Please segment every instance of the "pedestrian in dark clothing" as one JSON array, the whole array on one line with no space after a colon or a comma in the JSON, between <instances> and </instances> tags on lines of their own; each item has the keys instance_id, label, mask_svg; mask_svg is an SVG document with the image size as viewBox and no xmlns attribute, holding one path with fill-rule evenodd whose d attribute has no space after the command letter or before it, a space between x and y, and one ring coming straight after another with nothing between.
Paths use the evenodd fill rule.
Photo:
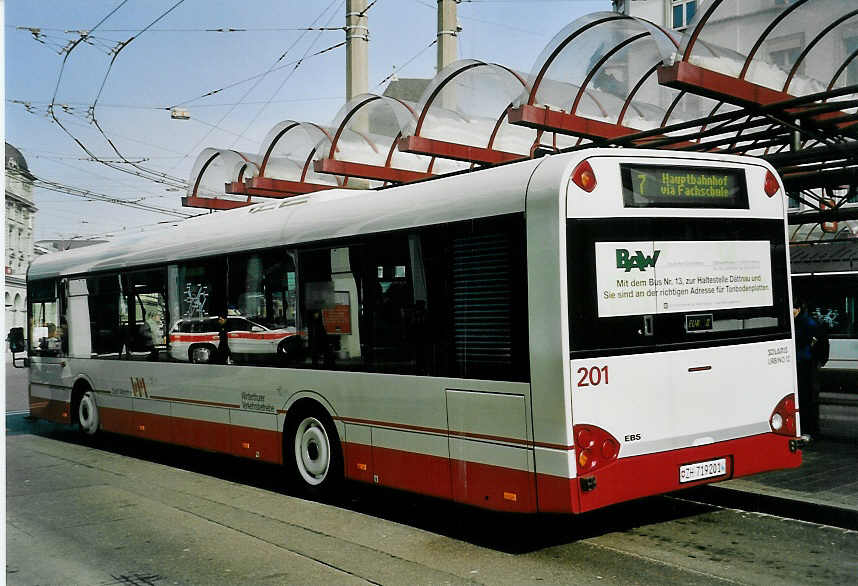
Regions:
<instances>
[{"instance_id":1,"label":"pedestrian in dark clothing","mask_svg":"<svg viewBox=\"0 0 858 586\"><path fill-rule=\"evenodd\" d=\"M799 409L802 432L811 433L818 433L818 407L814 385L816 365L813 356L813 346L816 341L820 326L810 315L805 304L795 299L793 311L795 330L797 380L799 400Z\"/></svg>"},{"instance_id":2,"label":"pedestrian in dark clothing","mask_svg":"<svg viewBox=\"0 0 858 586\"><path fill-rule=\"evenodd\" d=\"M228 341L228 331L226 325L227 319L221 315L218 319L218 335L219 339L218 350L218 362L222 364L231 364L231 354Z\"/></svg>"}]
</instances>

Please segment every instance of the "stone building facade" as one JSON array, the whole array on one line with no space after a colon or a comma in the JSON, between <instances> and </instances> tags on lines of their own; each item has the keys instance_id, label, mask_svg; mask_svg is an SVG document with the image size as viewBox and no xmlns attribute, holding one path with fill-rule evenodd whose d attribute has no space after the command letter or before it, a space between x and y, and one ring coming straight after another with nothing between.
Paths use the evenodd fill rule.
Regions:
<instances>
[{"instance_id":1,"label":"stone building facade","mask_svg":"<svg viewBox=\"0 0 858 586\"><path fill-rule=\"evenodd\" d=\"M35 214L37 210L33 198L33 177L21 152L10 144L5 143L5 288L4 292L6 332L11 327L22 327L26 325L26 274L27 268L34 255L33 231Z\"/></svg>"}]
</instances>

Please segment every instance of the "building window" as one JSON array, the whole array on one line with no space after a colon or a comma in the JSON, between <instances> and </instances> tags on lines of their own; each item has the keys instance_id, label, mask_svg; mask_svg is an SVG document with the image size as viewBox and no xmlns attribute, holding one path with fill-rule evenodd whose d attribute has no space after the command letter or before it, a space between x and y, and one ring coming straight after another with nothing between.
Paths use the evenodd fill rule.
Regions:
<instances>
[{"instance_id":1,"label":"building window","mask_svg":"<svg viewBox=\"0 0 858 586\"><path fill-rule=\"evenodd\" d=\"M697 4L697 0L672 0L672 27L675 29L683 29L691 23L696 13Z\"/></svg>"}]
</instances>

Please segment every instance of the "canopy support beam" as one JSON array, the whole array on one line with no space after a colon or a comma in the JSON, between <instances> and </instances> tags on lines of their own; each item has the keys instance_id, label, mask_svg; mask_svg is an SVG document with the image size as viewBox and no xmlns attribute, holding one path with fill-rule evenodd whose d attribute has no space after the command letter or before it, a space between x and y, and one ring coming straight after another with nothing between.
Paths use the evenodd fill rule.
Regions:
<instances>
[{"instance_id":1,"label":"canopy support beam","mask_svg":"<svg viewBox=\"0 0 858 586\"><path fill-rule=\"evenodd\" d=\"M400 139L398 146L401 152L405 152L456 160L472 163L483 164L495 164L524 159L526 155L502 151L494 149L449 142L420 136L410 136Z\"/></svg>"},{"instance_id":2,"label":"canopy support beam","mask_svg":"<svg viewBox=\"0 0 858 586\"><path fill-rule=\"evenodd\" d=\"M225 210L248 206L254 203L248 200L244 202L238 201L204 197L192 196L181 198L183 207L190 207L214 210Z\"/></svg>"},{"instance_id":3,"label":"canopy support beam","mask_svg":"<svg viewBox=\"0 0 858 586\"><path fill-rule=\"evenodd\" d=\"M282 198L336 188L338 186L323 184L318 184L301 181L295 181L271 178L267 177L255 177L241 184L240 190L236 191L227 190L228 193L235 193L274 198ZM235 181L227 187L238 187Z\"/></svg>"},{"instance_id":4,"label":"canopy support beam","mask_svg":"<svg viewBox=\"0 0 858 586\"><path fill-rule=\"evenodd\" d=\"M329 158L314 161L314 170L319 173L325 173L350 177L399 183L406 183L432 177L431 173L360 163L345 161Z\"/></svg>"}]
</instances>

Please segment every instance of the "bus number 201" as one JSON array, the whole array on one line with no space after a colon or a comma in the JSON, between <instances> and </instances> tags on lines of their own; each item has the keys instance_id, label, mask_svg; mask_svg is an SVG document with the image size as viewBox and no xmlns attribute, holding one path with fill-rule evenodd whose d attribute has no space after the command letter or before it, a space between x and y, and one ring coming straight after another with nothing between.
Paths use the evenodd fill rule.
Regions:
<instances>
[{"instance_id":1,"label":"bus number 201","mask_svg":"<svg viewBox=\"0 0 858 586\"><path fill-rule=\"evenodd\" d=\"M608 370L608 365L600 367L595 366L588 369L584 367L578 369L577 372L580 378L577 384L578 387L595 386L609 383Z\"/></svg>"}]
</instances>

